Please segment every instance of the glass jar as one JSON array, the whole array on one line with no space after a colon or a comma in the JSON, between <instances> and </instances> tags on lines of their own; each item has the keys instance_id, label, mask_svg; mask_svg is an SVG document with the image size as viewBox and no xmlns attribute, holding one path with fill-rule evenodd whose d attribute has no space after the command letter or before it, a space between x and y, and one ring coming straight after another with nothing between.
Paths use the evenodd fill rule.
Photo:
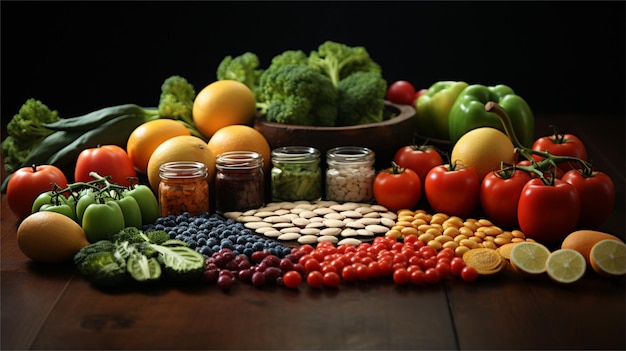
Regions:
<instances>
[{"instance_id":1,"label":"glass jar","mask_svg":"<svg viewBox=\"0 0 626 351\"><path fill-rule=\"evenodd\" d=\"M375 161L375 153L370 149L365 147L343 146L328 150L326 161L328 166L326 173L326 199L331 201L346 202L368 202L373 200L373 183L375 176L375 170L373 166Z\"/></svg>"},{"instance_id":2,"label":"glass jar","mask_svg":"<svg viewBox=\"0 0 626 351\"><path fill-rule=\"evenodd\" d=\"M264 181L263 166L264 162L263 158L259 153L246 151L232 151L223 153L217 156L216 161L216 168L217 168L215 181L216 203L216 212L221 213L233 211L244 211L259 208L264 205Z\"/></svg>"},{"instance_id":3,"label":"glass jar","mask_svg":"<svg viewBox=\"0 0 626 351\"><path fill-rule=\"evenodd\" d=\"M302 146L286 146L272 150L272 162L273 166L271 173L272 201L295 201L304 200L313 201L322 199L322 179L321 170L319 165L320 159L320 152L317 148Z\"/></svg>"},{"instance_id":4,"label":"glass jar","mask_svg":"<svg viewBox=\"0 0 626 351\"><path fill-rule=\"evenodd\" d=\"M208 171L205 164L198 162L168 162L161 165L159 175L161 179L158 190L159 202L161 216L178 215L188 211L191 216L196 216L201 213L209 211L209 185L207 181Z\"/></svg>"}]
</instances>

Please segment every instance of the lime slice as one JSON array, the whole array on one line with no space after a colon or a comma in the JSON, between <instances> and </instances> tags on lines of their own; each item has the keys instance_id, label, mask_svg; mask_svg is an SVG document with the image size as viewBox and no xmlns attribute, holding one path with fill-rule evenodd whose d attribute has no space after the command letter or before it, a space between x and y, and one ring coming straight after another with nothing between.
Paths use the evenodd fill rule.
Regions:
<instances>
[{"instance_id":1,"label":"lime slice","mask_svg":"<svg viewBox=\"0 0 626 351\"><path fill-rule=\"evenodd\" d=\"M570 249L560 249L551 253L546 262L546 272L551 279L559 283L570 284L582 278L586 270L586 262L584 256L576 250Z\"/></svg>"},{"instance_id":2,"label":"lime slice","mask_svg":"<svg viewBox=\"0 0 626 351\"><path fill-rule=\"evenodd\" d=\"M536 275L544 273L546 270L546 261L550 254L550 250L543 245L536 242L520 242L511 248L510 257L510 261L514 269L518 272L530 275Z\"/></svg>"},{"instance_id":3,"label":"lime slice","mask_svg":"<svg viewBox=\"0 0 626 351\"><path fill-rule=\"evenodd\" d=\"M590 262L593 269L599 274L607 276L622 276L626 274L626 244L620 241L606 239L598 242L593 246L590 252Z\"/></svg>"}]
</instances>

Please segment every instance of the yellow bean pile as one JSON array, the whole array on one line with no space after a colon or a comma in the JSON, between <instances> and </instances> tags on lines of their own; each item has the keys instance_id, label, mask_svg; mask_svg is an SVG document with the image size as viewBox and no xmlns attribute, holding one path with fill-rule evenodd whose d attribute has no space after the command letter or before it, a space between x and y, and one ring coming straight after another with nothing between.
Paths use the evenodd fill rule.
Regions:
<instances>
[{"instance_id":1,"label":"yellow bean pile","mask_svg":"<svg viewBox=\"0 0 626 351\"><path fill-rule=\"evenodd\" d=\"M460 257L469 250L477 248L483 248L496 249L504 244L534 240L526 237L524 233L519 230L506 231L495 225L487 219L463 219L457 216L452 216L442 213L429 214L424 210L398 210L396 224L384 234L399 239L411 234L416 235L420 241L438 250L449 247L455 251L455 255Z\"/></svg>"}]
</instances>

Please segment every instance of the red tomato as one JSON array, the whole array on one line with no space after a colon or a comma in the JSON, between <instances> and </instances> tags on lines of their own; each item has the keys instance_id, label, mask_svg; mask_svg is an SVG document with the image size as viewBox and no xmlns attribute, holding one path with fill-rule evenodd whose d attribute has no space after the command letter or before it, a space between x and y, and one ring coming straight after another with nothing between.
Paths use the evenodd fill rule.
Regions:
<instances>
[{"instance_id":1,"label":"red tomato","mask_svg":"<svg viewBox=\"0 0 626 351\"><path fill-rule=\"evenodd\" d=\"M581 207L577 227L587 229L596 229L606 220L612 211L615 203L615 192L614 183L608 175L599 171L570 170L564 174L561 180L574 186L577 190L580 197Z\"/></svg>"},{"instance_id":2,"label":"red tomato","mask_svg":"<svg viewBox=\"0 0 626 351\"><path fill-rule=\"evenodd\" d=\"M547 185L538 177L527 182L522 191L518 204L518 219L520 228L526 236L542 243L558 243L563 240L565 236L572 232L576 227L580 211L580 197L575 187L570 184L558 179L554 180L554 185Z\"/></svg>"},{"instance_id":3,"label":"red tomato","mask_svg":"<svg viewBox=\"0 0 626 351\"><path fill-rule=\"evenodd\" d=\"M323 275L321 272L317 271L312 271L307 274L307 283L310 287L315 288L321 288L323 285Z\"/></svg>"},{"instance_id":4,"label":"red tomato","mask_svg":"<svg viewBox=\"0 0 626 351\"><path fill-rule=\"evenodd\" d=\"M51 165L41 165L39 166L23 167L13 173L7 184L7 201L10 209L19 219L23 219L31 213L34 200L43 192L54 190L54 184L63 189L67 187L67 180L63 172L55 166Z\"/></svg>"},{"instance_id":5,"label":"red tomato","mask_svg":"<svg viewBox=\"0 0 626 351\"><path fill-rule=\"evenodd\" d=\"M328 272L323 274L323 282L324 286L332 288L337 287L338 287L341 281L341 277L335 272Z\"/></svg>"},{"instance_id":6,"label":"red tomato","mask_svg":"<svg viewBox=\"0 0 626 351\"><path fill-rule=\"evenodd\" d=\"M452 165L446 164L432 168L426 177L425 188L425 193L429 204L435 211L462 217L467 217L476 209L479 203L480 181L479 177L473 169L469 167L462 167L457 164Z\"/></svg>"},{"instance_id":7,"label":"red tomato","mask_svg":"<svg viewBox=\"0 0 626 351\"><path fill-rule=\"evenodd\" d=\"M519 198L522 190L525 185L531 178L530 174L524 171L516 170L511 171L489 172L483 179L480 192L480 204L487 217L493 222L504 227L513 228L518 226L517 213Z\"/></svg>"},{"instance_id":8,"label":"red tomato","mask_svg":"<svg viewBox=\"0 0 626 351\"><path fill-rule=\"evenodd\" d=\"M532 149L537 151L548 152L553 155L574 157L587 161L587 152L585 146L579 138L572 134L566 134L560 133L555 129L554 135L542 137L536 140L533 144ZM564 173L573 168L581 168L577 163L564 162L557 165ZM533 158L540 162L543 158L537 155L533 155Z\"/></svg>"},{"instance_id":9,"label":"red tomato","mask_svg":"<svg viewBox=\"0 0 626 351\"><path fill-rule=\"evenodd\" d=\"M477 280L479 275L477 271L474 267L469 266L465 266L461 271L461 276L464 281L469 282L473 282Z\"/></svg>"},{"instance_id":10,"label":"red tomato","mask_svg":"<svg viewBox=\"0 0 626 351\"><path fill-rule=\"evenodd\" d=\"M413 85L407 81L401 80L395 82L390 85L387 91L386 99L394 103L401 104L411 105L415 98L416 91Z\"/></svg>"},{"instance_id":11,"label":"red tomato","mask_svg":"<svg viewBox=\"0 0 626 351\"><path fill-rule=\"evenodd\" d=\"M403 168L394 163L392 167L382 171L377 174L374 180L373 188L373 192L376 202L392 211L396 211L402 209L413 209L417 204L421 195L421 183L418 174L408 168Z\"/></svg>"},{"instance_id":12,"label":"red tomato","mask_svg":"<svg viewBox=\"0 0 626 351\"><path fill-rule=\"evenodd\" d=\"M434 167L444 163L442 158L438 151L432 146L425 145L421 146L415 145L411 145L400 148L395 155L393 161L401 167L411 169L419 175L421 184L424 184L428 172Z\"/></svg>"},{"instance_id":13,"label":"red tomato","mask_svg":"<svg viewBox=\"0 0 626 351\"><path fill-rule=\"evenodd\" d=\"M301 274L297 271L296 270L292 270L287 272L283 275L283 283L286 287L294 289L298 287L302 282L302 278Z\"/></svg>"},{"instance_id":14,"label":"red tomato","mask_svg":"<svg viewBox=\"0 0 626 351\"><path fill-rule=\"evenodd\" d=\"M75 182L87 182L94 179L88 174L93 171L97 173L101 176L111 176L111 182L125 186L131 185L128 177L137 177L133 162L124 149L116 145L104 145L96 148L89 148L82 151L78 157L75 170Z\"/></svg>"}]
</instances>

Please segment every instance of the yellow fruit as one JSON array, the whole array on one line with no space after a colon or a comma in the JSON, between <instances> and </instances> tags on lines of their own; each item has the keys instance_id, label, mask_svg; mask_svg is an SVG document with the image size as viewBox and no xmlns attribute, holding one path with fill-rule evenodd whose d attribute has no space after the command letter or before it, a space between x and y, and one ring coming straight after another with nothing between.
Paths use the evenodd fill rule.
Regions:
<instances>
[{"instance_id":1,"label":"yellow fruit","mask_svg":"<svg viewBox=\"0 0 626 351\"><path fill-rule=\"evenodd\" d=\"M608 239L604 239L595 244L590 251L590 263L594 271L604 276L615 277L625 276L626 272L626 245L624 242Z\"/></svg>"},{"instance_id":2,"label":"yellow fruit","mask_svg":"<svg viewBox=\"0 0 626 351\"><path fill-rule=\"evenodd\" d=\"M451 153L451 162L461 163L467 167L472 167L476 172L481 180L487 173L500 168L501 161L513 163L515 159L515 149L511 141L506 134L494 128L486 127L480 127L472 130L463 135L455 144Z\"/></svg>"},{"instance_id":3,"label":"yellow fruit","mask_svg":"<svg viewBox=\"0 0 626 351\"><path fill-rule=\"evenodd\" d=\"M271 149L269 144L265 137L258 131L252 127L241 125L232 125L220 129L212 136L208 143L208 146L216 157L223 152L232 151L253 151L259 153L263 157L264 163L264 171L267 175L271 165Z\"/></svg>"},{"instance_id":4,"label":"yellow fruit","mask_svg":"<svg viewBox=\"0 0 626 351\"><path fill-rule=\"evenodd\" d=\"M571 249L558 249L550 254L546 261L546 271L549 277L554 281L560 283L567 284L575 282L584 276L587 267L584 257L578 251Z\"/></svg>"},{"instance_id":5,"label":"yellow fruit","mask_svg":"<svg viewBox=\"0 0 626 351\"><path fill-rule=\"evenodd\" d=\"M546 261L550 254L550 251L544 245L534 242L527 242L529 241L517 243L511 250L510 255L510 262L515 271L527 275L538 275L544 273L546 270Z\"/></svg>"},{"instance_id":6,"label":"yellow fruit","mask_svg":"<svg viewBox=\"0 0 626 351\"><path fill-rule=\"evenodd\" d=\"M603 232L591 230L578 230L567 235L561 244L561 249L573 249L581 253L585 259L587 264L591 264L590 259L590 253L593 246L600 241L607 239L621 241L621 239L614 235Z\"/></svg>"},{"instance_id":7,"label":"yellow fruit","mask_svg":"<svg viewBox=\"0 0 626 351\"><path fill-rule=\"evenodd\" d=\"M168 162L185 161L203 162L207 167L209 175L207 179L211 180L215 172L215 157L208 145L201 139L197 137L184 135L186 136L177 136L169 139L160 144L153 152L149 160L147 168L148 180L153 191L157 192L160 181L159 173L159 169L161 165Z\"/></svg>"},{"instance_id":8,"label":"yellow fruit","mask_svg":"<svg viewBox=\"0 0 626 351\"><path fill-rule=\"evenodd\" d=\"M44 211L33 213L24 219L17 229L17 242L20 249L25 255L34 261L46 263L60 263L72 260L74 255L83 247L89 245L86 235L80 225L70 218L64 215L55 212Z\"/></svg>"},{"instance_id":9,"label":"yellow fruit","mask_svg":"<svg viewBox=\"0 0 626 351\"><path fill-rule=\"evenodd\" d=\"M253 92L244 84L240 82L232 80L218 80L208 85L199 92L195 98L192 111L194 123L199 131L207 138L211 138L215 132L224 127L231 125L250 125L255 117L256 111L256 101Z\"/></svg>"},{"instance_id":10,"label":"yellow fruit","mask_svg":"<svg viewBox=\"0 0 626 351\"><path fill-rule=\"evenodd\" d=\"M126 150L128 155L131 159L137 171L146 175L148 162L153 151L164 141L173 137L183 135L191 135L188 129L178 122L171 119L157 119L142 124L135 129L131 134L127 142Z\"/></svg>"}]
</instances>

